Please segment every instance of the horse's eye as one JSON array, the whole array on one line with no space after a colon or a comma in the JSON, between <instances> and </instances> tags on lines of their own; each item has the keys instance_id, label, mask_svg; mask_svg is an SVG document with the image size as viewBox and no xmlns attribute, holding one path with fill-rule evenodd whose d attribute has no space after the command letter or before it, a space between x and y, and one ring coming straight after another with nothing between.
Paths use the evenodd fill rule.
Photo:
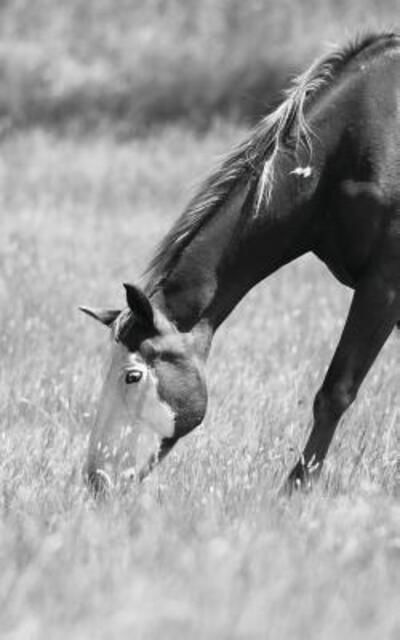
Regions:
<instances>
[{"instance_id":1,"label":"horse's eye","mask_svg":"<svg viewBox=\"0 0 400 640\"><path fill-rule=\"evenodd\" d=\"M126 384L130 384L139 382L143 375L143 372L137 369L133 369L129 371L128 371L125 376L125 382Z\"/></svg>"}]
</instances>

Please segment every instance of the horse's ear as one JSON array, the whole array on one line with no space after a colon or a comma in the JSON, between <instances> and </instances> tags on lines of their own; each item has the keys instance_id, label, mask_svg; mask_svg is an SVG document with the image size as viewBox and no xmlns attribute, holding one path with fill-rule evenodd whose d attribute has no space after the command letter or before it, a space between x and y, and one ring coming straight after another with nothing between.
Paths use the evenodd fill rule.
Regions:
<instances>
[{"instance_id":1,"label":"horse's ear","mask_svg":"<svg viewBox=\"0 0 400 640\"><path fill-rule=\"evenodd\" d=\"M110 327L121 312L119 310L97 309L91 308L84 306L80 306L79 309L86 314L93 318L97 320L108 327Z\"/></svg>"},{"instance_id":2,"label":"horse's ear","mask_svg":"<svg viewBox=\"0 0 400 640\"><path fill-rule=\"evenodd\" d=\"M150 301L144 292L139 288L128 283L124 283L124 287L126 292L126 297L128 306L138 320L146 326L154 326L154 312Z\"/></svg>"}]
</instances>

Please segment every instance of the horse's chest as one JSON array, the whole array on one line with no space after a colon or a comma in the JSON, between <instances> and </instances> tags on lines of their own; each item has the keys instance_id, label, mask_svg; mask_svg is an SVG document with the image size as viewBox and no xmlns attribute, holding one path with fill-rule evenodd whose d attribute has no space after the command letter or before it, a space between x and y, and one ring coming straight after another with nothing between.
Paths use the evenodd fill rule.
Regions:
<instances>
[{"instance_id":1,"label":"horse's chest","mask_svg":"<svg viewBox=\"0 0 400 640\"><path fill-rule=\"evenodd\" d=\"M354 286L370 264L378 248L387 219L382 197L377 187L369 183L362 183L348 180L342 183L335 197L327 204L325 213L322 217L315 253L321 258L340 281L349 286Z\"/></svg>"}]
</instances>

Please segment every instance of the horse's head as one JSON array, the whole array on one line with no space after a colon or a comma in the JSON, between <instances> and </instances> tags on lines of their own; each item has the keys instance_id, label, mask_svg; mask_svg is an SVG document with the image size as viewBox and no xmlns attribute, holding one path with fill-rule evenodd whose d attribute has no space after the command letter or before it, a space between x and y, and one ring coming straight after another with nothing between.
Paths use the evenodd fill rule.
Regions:
<instances>
[{"instance_id":1,"label":"horse's head","mask_svg":"<svg viewBox=\"0 0 400 640\"><path fill-rule=\"evenodd\" d=\"M125 285L128 307L122 311L110 310L97 310L81 307L81 309L110 328L112 337L111 360L103 386L96 419L90 438L87 466L89 481L96 488L110 485L135 470L136 439L142 429L148 427L161 437L174 440L188 432L201 422L206 411L207 397L203 363L196 352L193 335L180 333L161 311L155 307L141 290L131 285Z\"/></svg>"}]
</instances>

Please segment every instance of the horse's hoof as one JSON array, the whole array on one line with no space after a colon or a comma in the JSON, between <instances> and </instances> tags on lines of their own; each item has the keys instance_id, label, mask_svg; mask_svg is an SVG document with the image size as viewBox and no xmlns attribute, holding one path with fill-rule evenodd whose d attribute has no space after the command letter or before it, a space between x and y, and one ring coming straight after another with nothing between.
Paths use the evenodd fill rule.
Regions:
<instances>
[{"instance_id":1,"label":"horse's hoof","mask_svg":"<svg viewBox=\"0 0 400 640\"><path fill-rule=\"evenodd\" d=\"M313 484L312 479L310 475L303 472L301 475L297 473L292 472L287 479L279 491L279 495L283 497L290 497L296 493L308 493L312 490Z\"/></svg>"}]
</instances>

